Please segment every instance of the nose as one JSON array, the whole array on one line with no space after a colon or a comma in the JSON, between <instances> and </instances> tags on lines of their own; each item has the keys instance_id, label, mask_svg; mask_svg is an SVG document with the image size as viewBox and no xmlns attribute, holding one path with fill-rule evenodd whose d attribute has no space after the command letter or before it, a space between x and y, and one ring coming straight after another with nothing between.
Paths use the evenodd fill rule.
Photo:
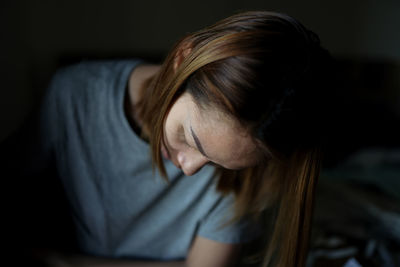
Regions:
<instances>
[{"instance_id":1,"label":"nose","mask_svg":"<svg viewBox=\"0 0 400 267\"><path fill-rule=\"evenodd\" d=\"M177 160L180 166L180 167L185 174L185 175L190 176L194 174L202 168L209 160L199 152L195 151L190 152L186 151L187 152L178 152L177 156Z\"/></svg>"}]
</instances>

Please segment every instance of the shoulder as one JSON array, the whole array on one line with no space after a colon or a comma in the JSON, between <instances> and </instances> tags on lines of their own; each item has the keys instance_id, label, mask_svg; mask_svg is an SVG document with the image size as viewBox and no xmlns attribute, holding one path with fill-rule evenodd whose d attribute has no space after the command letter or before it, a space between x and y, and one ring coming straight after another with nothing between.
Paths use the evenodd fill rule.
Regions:
<instances>
[{"instance_id":1,"label":"shoulder","mask_svg":"<svg viewBox=\"0 0 400 267\"><path fill-rule=\"evenodd\" d=\"M89 83L97 83L106 81L121 74L125 72L131 72L141 61L137 59L128 59L124 60L104 60L88 61L84 61L64 67L60 68L55 74L50 84L64 87L79 85L86 85Z\"/></svg>"},{"instance_id":2,"label":"shoulder","mask_svg":"<svg viewBox=\"0 0 400 267\"><path fill-rule=\"evenodd\" d=\"M52 78L45 94L45 97L53 99L59 99L64 102L73 99L80 99L86 97L91 97L105 90L114 88L122 83L126 83L130 72L142 61L138 59L127 59L123 60L107 60L85 61L63 67L58 69Z\"/></svg>"}]
</instances>

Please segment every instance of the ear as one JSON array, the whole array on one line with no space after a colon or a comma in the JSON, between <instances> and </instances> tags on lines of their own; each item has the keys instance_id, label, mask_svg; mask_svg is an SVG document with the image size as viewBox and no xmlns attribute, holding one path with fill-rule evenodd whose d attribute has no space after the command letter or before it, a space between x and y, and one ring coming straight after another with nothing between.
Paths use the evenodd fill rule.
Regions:
<instances>
[{"instance_id":1,"label":"ear","mask_svg":"<svg viewBox=\"0 0 400 267\"><path fill-rule=\"evenodd\" d=\"M173 68L175 72L187 56L191 53L192 49L192 44L189 42L185 42L181 44L177 50L176 55L175 53Z\"/></svg>"}]
</instances>

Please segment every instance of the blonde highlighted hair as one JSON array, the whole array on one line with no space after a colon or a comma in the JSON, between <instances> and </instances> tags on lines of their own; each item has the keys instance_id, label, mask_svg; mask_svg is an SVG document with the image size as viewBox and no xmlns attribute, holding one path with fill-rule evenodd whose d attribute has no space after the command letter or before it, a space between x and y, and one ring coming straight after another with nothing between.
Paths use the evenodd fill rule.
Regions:
<instances>
[{"instance_id":1,"label":"blonde highlighted hair","mask_svg":"<svg viewBox=\"0 0 400 267\"><path fill-rule=\"evenodd\" d=\"M275 207L275 223L264 254L263 266L304 266L307 253L315 185L318 177L321 159L320 145L321 133L319 124L322 120L325 72L329 57L328 53L321 47L317 36L291 17L278 13L258 11L237 14L204 29L186 36L176 44L165 60L158 74L149 81L141 96L142 101L138 104L137 109L143 122L143 131L150 142L154 165L166 176L160 153L160 148L163 141L163 125L169 110L178 97L184 92L189 92L200 108L216 107L235 120L248 131L262 152L260 162L257 166L238 171L219 169L218 189L223 193L234 192L236 197L235 208L237 218L249 215L258 216L268 208Z\"/></svg>"}]
</instances>

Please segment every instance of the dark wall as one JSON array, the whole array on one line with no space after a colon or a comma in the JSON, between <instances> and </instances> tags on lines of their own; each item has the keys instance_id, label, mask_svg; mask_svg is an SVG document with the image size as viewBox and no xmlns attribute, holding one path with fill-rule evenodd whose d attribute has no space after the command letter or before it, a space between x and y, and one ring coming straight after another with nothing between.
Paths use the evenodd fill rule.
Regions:
<instances>
[{"instance_id":1,"label":"dark wall","mask_svg":"<svg viewBox=\"0 0 400 267\"><path fill-rule=\"evenodd\" d=\"M400 35L398 31L400 27L400 2L396 0L375 1L371 0L364 1L360 0L350 1L341 0L323 1L314 0L302 1L273 0L267 1L245 0L161 1L143 1L127 0L109 1L89 0L83 1L51 0L39 1L17 0L15 1L3 1L0 5L1 62L0 73L1 82L0 97L0 140L17 128L38 101L51 75L58 66L82 58L139 56L154 59L161 58L175 41L184 34L201 28L233 13L242 10L261 9L285 12L297 18L320 35L323 44L347 67L352 78L360 88L359 82L371 74L371 70L365 70L366 65L373 69L371 75L378 75L376 86L367 93L367 98L380 97L394 108L400 105L400 95L397 90L400 86Z\"/></svg>"}]
</instances>

